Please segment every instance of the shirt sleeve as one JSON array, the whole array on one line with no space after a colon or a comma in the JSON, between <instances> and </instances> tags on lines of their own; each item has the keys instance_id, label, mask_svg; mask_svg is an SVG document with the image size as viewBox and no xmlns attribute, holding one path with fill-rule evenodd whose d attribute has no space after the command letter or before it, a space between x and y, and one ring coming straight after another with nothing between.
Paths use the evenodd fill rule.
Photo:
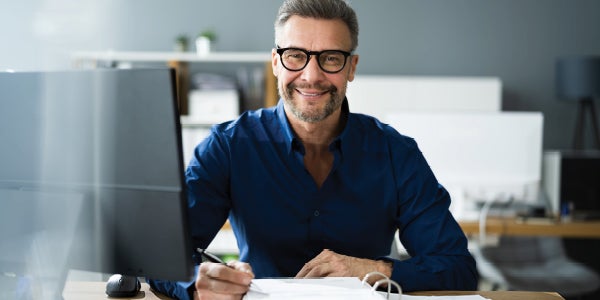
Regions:
<instances>
[{"instance_id":1,"label":"shirt sleeve","mask_svg":"<svg viewBox=\"0 0 600 300\"><path fill-rule=\"evenodd\" d=\"M229 152L227 143L213 127L210 135L195 148L194 154L186 170L186 184L188 196L188 219L193 248L206 248L226 221L231 207L229 191Z\"/></svg>"},{"instance_id":2,"label":"shirt sleeve","mask_svg":"<svg viewBox=\"0 0 600 300\"><path fill-rule=\"evenodd\" d=\"M183 281L179 282L162 280L152 279L147 279L147 282L153 290L165 295L169 297L174 299L187 300L192 300L193 298L192 294L195 289L194 284L195 280L184 282ZM197 278L198 266L195 266L195 274L194 278Z\"/></svg>"},{"instance_id":3,"label":"shirt sleeve","mask_svg":"<svg viewBox=\"0 0 600 300\"><path fill-rule=\"evenodd\" d=\"M401 242L411 257L405 260L389 260L393 261L392 279L399 283L404 291L435 290L476 290L478 283L478 275L475 261L468 250L468 242L462 230L450 212L449 208L451 199L446 189L438 182L425 159L413 141L412 150L408 156L396 157L395 165L401 169L397 174L397 186L399 206L397 220Z\"/></svg>"},{"instance_id":4,"label":"shirt sleeve","mask_svg":"<svg viewBox=\"0 0 600 300\"><path fill-rule=\"evenodd\" d=\"M392 272L391 279L399 283L403 292L420 291L445 290L461 290L466 291L478 289L478 275L476 269L475 262L470 255L458 256L446 256L432 255L430 256L418 256L405 260L399 260L388 258L381 258L385 260L392 262Z\"/></svg>"}]
</instances>

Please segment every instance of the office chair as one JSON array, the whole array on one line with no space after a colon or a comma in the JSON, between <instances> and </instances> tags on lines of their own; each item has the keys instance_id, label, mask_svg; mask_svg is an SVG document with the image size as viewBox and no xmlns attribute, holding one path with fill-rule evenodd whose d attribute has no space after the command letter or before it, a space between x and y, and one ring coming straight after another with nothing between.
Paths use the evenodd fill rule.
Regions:
<instances>
[{"instance_id":1,"label":"office chair","mask_svg":"<svg viewBox=\"0 0 600 300\"><path fill-rule=\"evenodd\" d=\"M499 286L503 286L509 290L555 291L567 298L581 296L596 291L600 286L600 277L591 269L584 265L573 260L566 255L561 239L554 237L506 237L501 237L497 246L488 246L480 248L482 257L480 262L481 268L495 268L500 275L490 280Z\"/></svg>"},{"instance_id":2,"label":"office chair","mask_svg":"<svg viewBox=\"0 0 600 300\"><path fill-rule=\"evenodd\" d=\"M477 267L481 278L492 283L492 289L498 289L532 291L554 291L567 298L580 297L593 292L600 288L600 276L590 268L571 259L566 253L561 238L555 237L503 236L499 238L497 245L483 245L481 241L485 241L485 220L487 212L484 207L480 220L480 243L473 247L471 252L477 261Z\"/></svg>"}]
</instances>

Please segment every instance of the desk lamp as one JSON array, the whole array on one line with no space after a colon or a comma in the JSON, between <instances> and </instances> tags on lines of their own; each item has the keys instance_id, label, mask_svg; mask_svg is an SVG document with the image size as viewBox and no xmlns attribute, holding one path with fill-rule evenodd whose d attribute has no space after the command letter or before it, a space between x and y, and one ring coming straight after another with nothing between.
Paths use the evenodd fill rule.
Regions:
<instances>
[{"instance_id":1,"label":"desk lamp","mask_svg":"<svg viewBox=\"0 0 600 300\"><path fill-rule=\"evenodd\" d=\"M600 98L600 56L574 56L572 57L563 57L558 59L556 65L556 91L559 98L566 100L574 100L578 102L578 112L575 129L573 144L573 150L583 150L583 138L585 118L587 113L590 114L593 132L593 137L596 149L600 150L600 137L594 104L594 98Z\"/></svg>"}]
</instances>

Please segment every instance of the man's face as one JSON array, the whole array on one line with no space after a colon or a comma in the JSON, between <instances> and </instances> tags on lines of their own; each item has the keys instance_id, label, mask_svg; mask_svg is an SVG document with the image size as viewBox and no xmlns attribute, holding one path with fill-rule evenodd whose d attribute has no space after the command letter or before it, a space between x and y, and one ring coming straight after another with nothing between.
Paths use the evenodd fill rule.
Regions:
<instances>
[{"instance_id":1,"label":"man's face","mask_svg":"<svg viewBox=\"0 0 600 300\"><path fill-rule=\"evenodd\" d=\"M289 71L282 65L279 54L273 51L272 58L273 72L278 78L278 87L280 95L284 100L287 109L300 120L306 122L318 122L325 119L340 108L346 93L347 82L353 80L357 62L359 57L355 55L348 57L344 68L338 73L327 73L320 68L316 56L311 56L307 66L299 71ZM350 52L351 48L350 34L346 25L340 20L323 20L293 16L288 21L278 32L278 47L283 48L293 47L310 51L339 50Z\"/></svg>"}]
</instances>

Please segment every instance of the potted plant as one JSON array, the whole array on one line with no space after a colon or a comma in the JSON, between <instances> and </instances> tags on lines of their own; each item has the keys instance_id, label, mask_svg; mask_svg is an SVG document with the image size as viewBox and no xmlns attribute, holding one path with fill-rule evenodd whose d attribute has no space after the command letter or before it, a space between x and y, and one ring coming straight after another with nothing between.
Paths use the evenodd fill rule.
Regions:
<instances>
[{"instance_id":1,"label":"potted plant","mask_svg":"<svg viewBox=\"0 0 600 300\"><path fill-rule=\"evenodd\" d=\"M181 34L176 37L175 42L174 49L175 51L184 52L188 50L189 42L188 36L183 34Z\"/></svg>"},{"instance_id":2,"label":"potted plant","mask_svg":"<svg viewBox=\"0 0 600 300\"><path fill-rule=\"evenodd\" d=\"M213 29L207 29L202 31L198 34L198 35L196 39L196 48L198 55L205 55L211 52L211 45L216 39L217 38L216 33Z\"/></svg>"}]
</instances>

